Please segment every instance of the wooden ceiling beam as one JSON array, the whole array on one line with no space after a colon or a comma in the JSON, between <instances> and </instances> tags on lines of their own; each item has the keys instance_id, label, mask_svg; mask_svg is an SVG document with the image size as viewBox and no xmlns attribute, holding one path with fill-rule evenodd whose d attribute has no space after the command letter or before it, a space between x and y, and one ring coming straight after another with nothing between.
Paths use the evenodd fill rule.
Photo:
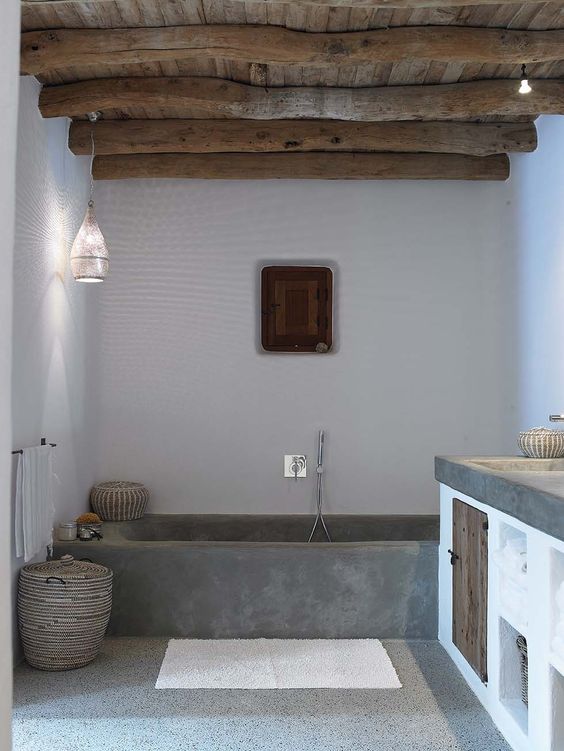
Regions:
<instances>
[{"instance_id":1,"label":"wooden ceiling beam","mask_svg":"<svg viewBox=\"0 0 564 751\"><path fill-rule=\"evenodd\" d=\"M524 95L518 93L518 80L487 80L443 85L393 86L363 88L287 87L267 89L215 78L197 77L168 78L164 77L139 77L132 78L98 79L54 86L44 87L38 100L43 117L79 117L91 111L112 109L125 112L132 107L155 108L165 113L168 107L185 112L187 117L199 119L251 119L255 120L292 119L320 119L362 121L426 120L466 120L495 114L508 118L541 114L564 114L564 80L533 80L531 93Z\"/></svg>"},{"instance_id":2,"label":"wooden ceiling beam","mask_svg":"<svg viewBox=\"0 0 564 751\"><path fill-rule=\"evenodd\" d=\"M468 0L262 0L268 4L282 3L297 6L308 5L322 7L339 7L362 8L412 8L435 7L458 7L468 5ZM76 5L87 4L92 5L112 2L116 0L21 0L21 5L25 7L34 7L64 5ZM476 6L493 5L521 5L523 0L472 0L472 5ZM545 0L528 0L528 2L538 4L547 2Z\"/></svg>"},{"instance_id":3,"label":"wooden ceiling beam","mask_svg":"<svg viewBox=\"0 0 564 751\"><path fill-rule=\"evenodd\" d=\"M111 29L54 29L25 32L21 39L21 73L33 75L44 74L59 68L98 65L139 64L155 61L225 58L234 61L303 66L358 65L400 61L406 59L431 60L450 63L463 62L510 64L557 61L564 58L564 30L534 31L444 26L398 27L367 31L339 33L311 33L264 25L195 25L174 27Z\"/></svg>"},{"instance_id":4,"label":"wooden ceiling beam","mask_svg":"<svg viewBox=\"0 0 564 751\"><path fill-rule=\"evenodd\" d=\"M532 123L488 123L408 122L354 123L339 121L291 121L151 120L127 121L99 121L94 127L96 154L103 155L146 153L292 152L324 151L329 152L418 152L453 153L481 156L510 152L529 152L535 150L537 143L536 126ZM73 121L69 133L69 149L78 156L91 153L92 125L86 121Z\"/></svg>"},{"instance_id":5,"label":"wooden ceiling beam","mask_svg":"<svg viewBox=\"0 0 564 751\"><path fill-rule=\"evenodd\" d=\"M509 158L505 155L482 157L436 154L408 154L309 153L305 154L156 154L101 156L94 158L93 177L98 180L142 178L227 179L245 180L250 179L318 179L371 180L407 179L426 180L506 180L509 176Z\"/></svg>"}]
</instances>

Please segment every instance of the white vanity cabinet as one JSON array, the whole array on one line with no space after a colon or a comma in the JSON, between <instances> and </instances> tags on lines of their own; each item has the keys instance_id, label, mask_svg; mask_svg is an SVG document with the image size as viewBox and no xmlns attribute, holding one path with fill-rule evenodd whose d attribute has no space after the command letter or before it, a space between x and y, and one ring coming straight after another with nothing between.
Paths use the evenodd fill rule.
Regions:
<instances>
[{"instance_id":1,"label":"white vanity cabinet","mask_svg":"<svg viewBox=\"0 0 564 751\"><path fill-rule=\"evenodd\" d=\"M557 591L564 579L564 542L531 527L483 502L478 501L442 483L440 487L441 532L439 570L439 639L514 751L564 751L564 659L552 651L553 640L559 633L558 624L564 616L559 609ZM461 562L455 558L452 565L452 552L457 556L453 538L453 509L457 509L457 502L469 505L487 516L487 586L481 590L487 599L483 612L487 612L485 628L487 636L486 673L481 675L467 661L455 644L456 634L453 622L457 609L453 597L453 582L456 590L455 569ZM518 634L526 637L528 652L528 706L521 699L521 653L516 642ZM509 579L500 557L503 550L507 553L516 551L526 563L526 571L511 569Z\"/></svg>"}]
</instances>

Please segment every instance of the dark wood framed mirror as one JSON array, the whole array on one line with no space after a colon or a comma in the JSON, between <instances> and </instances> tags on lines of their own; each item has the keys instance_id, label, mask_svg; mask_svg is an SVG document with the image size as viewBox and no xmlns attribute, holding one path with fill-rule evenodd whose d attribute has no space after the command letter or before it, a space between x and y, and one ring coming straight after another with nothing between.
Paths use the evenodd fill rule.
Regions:
<instances>
[{"instance_id":1,"label":"dark wood framed mirror","mask_svg":"<svg viewBox=\"0 0 564 751\"><path fill-rule=\"evenodd\" d=\"M267 266L262 269L261 278L261 341L263 349L270 352L313 352L324 353L330 351L332 344L333 274L331 268L319 266Z\"/></svg>"}]
</instances>

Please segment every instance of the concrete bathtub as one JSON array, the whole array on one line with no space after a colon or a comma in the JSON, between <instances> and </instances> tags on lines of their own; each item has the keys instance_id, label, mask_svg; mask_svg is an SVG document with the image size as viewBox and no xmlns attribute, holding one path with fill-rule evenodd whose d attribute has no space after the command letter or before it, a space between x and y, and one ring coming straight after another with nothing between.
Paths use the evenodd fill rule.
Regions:
<instances>
[{"instance_id":1,"label":"concrete bathtub","mask_svg":"<svg viewBox=\"0 0 564 751\"><path fill-rule=\"evenodd\" d=\"M306 542L313 519L307 516L184 515L149 515L133 522L105 522L102 542L58 542L55 546L55 557L68 553L104 564L115 570L114 600L109 630L112 635L143 636L181 636L203 638L363 638L437 638L438 516L326 516L326 521L335 542Z\"/></svg>"}]
</instances>

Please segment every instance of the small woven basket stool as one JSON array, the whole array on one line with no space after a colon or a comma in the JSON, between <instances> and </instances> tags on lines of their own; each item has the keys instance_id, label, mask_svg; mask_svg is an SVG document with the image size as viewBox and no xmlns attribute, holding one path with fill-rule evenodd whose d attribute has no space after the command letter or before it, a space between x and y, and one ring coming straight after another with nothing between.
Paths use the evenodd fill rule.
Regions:
<instances>
[{"instance_id":1,"label":"small woven basket stool","mask_svg":"<svg viewBox=\"0 0 564 751\"><path fill-rule=\"evenodd\" d=\"M26 661L34 667L50 671L67 670L82 667L94 660L100 650L111 612L113 572L107 567L86 561L76 561L71 555L65 555L60 560L27 565L20 570L17 603L19 629Z\"/></svg>"},{"instance_id":2,"label":"small woven basket stool","mask_svg":"<svg viewBox=\"0 0 564 751\"><path fill-rule=\"evenodd\" d=\"M144 515L149 498L149 492L143 484L139 483L119 481L111 481L98 484L91 489L90 500L92 508L104 521L124 521L138 519Z\"/></svg>"}]
</instances>

